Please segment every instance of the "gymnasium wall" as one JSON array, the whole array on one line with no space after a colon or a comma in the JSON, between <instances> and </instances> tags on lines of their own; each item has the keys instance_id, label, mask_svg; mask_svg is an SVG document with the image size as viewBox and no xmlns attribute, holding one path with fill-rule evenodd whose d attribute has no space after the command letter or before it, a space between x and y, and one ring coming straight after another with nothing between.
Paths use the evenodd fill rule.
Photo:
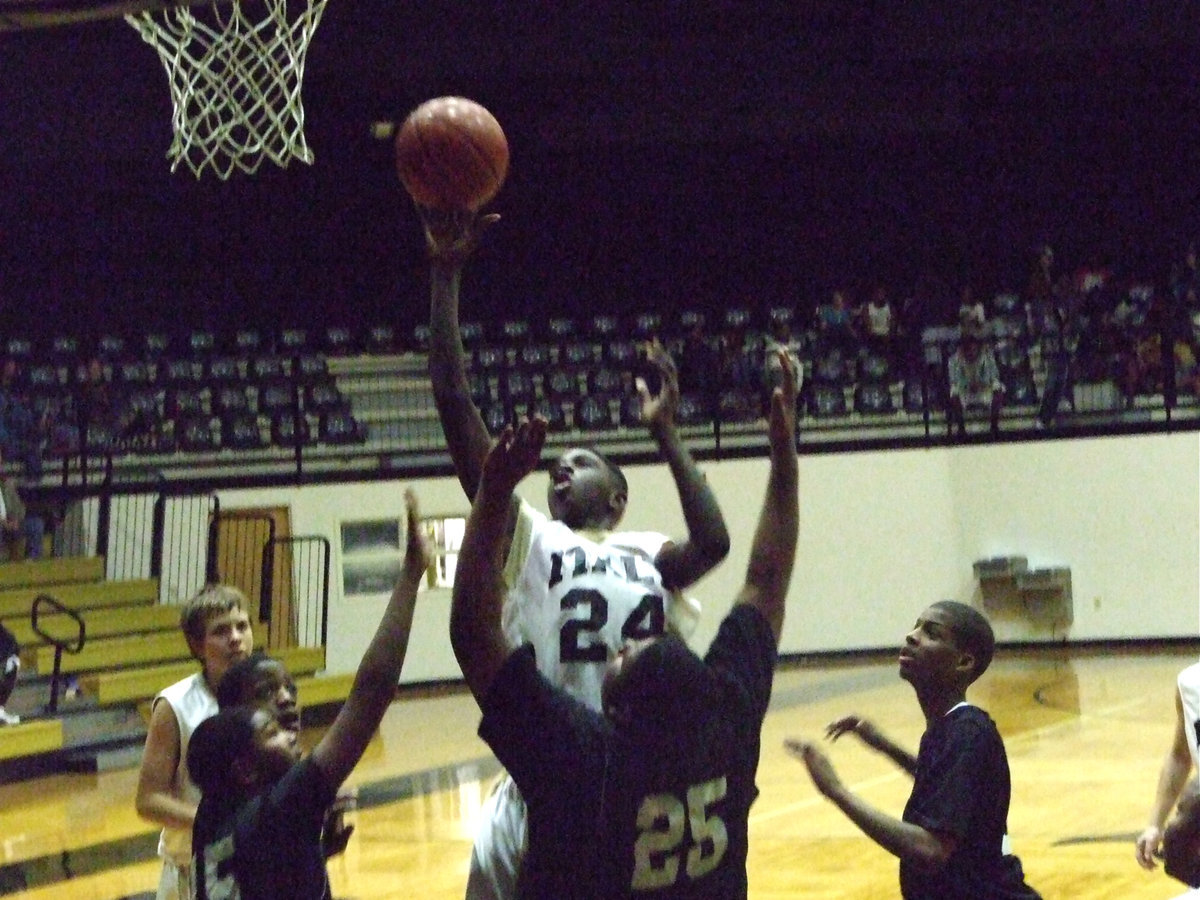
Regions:
<instances>
[{"instance_id":1,"label":"gymnasium wall","mask_svg":"<svg viewBox=\"0 0 1200 900\"><path fill-rule=\"evenodd\" d=\"M980 558L1026 555L1032 568L1067 566L1071 569L1073 622L1065 629L1049 627L1018 605L1001 605L993 616L1001 640L1038 641L1196 637L1200 630L1200 435L1186 434L996 444L988 446L802 456L800 463L801 535L782 643L785 654L896 647L920 610L935 599L982 600L971 566ZM289 506L294 534L325 534L332 542L328 656L331 671L352 671L371 637L387 597L342 597L338 532L340 521L402 516L402 481L222 492L221 508ZM705 614L692 642L705 648L742 581L767 471L766 459L709 462L702 466L724 509L733 543L729 559L691 591L705 603ZM428 591L419 600L404 681L422 681L459 677L448 641L449 591ZM682 534L682 518L665 466L629 467L631 499L626 526ZM454 478L415 481L425 515L464 515L468 507ZM539 472L523 484L525 497L543 510L547 476Z\"/></svg>"}]
</instances>

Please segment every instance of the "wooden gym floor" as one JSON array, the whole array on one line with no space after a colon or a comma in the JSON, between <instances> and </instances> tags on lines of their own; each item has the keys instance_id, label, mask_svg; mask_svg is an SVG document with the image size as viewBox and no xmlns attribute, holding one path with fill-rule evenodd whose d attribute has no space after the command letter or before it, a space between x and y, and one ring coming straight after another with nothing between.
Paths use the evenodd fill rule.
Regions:
<instances>
[{"instance_id":1,"label":"wooden gym floor","mask_svg":"<svg viewBox=\"0 0 1200 900\"><path fill-rule=\"evenodd\" d=\"M1152 802L1158 769L1172 736L1174 677L1197 656L1197 647L1140 646L1081 650L1002 651L970 697L992 713L1006 739L1014 786L1008 829L1031 882L1048 898L1167 900L1185 890L1159 872L1144 873L1133 860L1133 842ZM462 898L474 820L496 771L496 763L475 735L478 713L466 692L448 690L405 697L394 704L352 780L361 789L356 831L345 854L329 865L336 898L421 897L425 900ZM781 749L785 736L821 734L826 723L851 711L872 717L880 727L915 750L922 726L911 688L898 679L894 660L873 656L865 659L781 666L763 736L759 799L752 812L749 869L751 899L897 897L896 864L815 793L802 767ZM134 769L94 775L62 775L0 786L0 896L29 900L114 900L151 893L157 881L154 832L133 813ZM849 738L831 746L832 757L844 779L874 803L899 815L909 788L905 775Z\"/></svg>"}]
</instances>

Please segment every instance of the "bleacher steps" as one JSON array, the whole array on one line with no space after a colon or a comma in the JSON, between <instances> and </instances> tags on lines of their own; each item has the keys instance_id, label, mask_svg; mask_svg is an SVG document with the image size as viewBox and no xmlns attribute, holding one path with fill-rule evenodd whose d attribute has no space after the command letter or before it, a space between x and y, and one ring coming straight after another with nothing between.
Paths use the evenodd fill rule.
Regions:
<instances>
[{"instance_id":1,"label":"bleacher steps","mask_svg":"<svg viewBox=\"0 0 1200 900\"><path fill-rule=\"evenodd\" d=\"M314 675L295 679L300 706L302 710L332 703L341 703L346 699L353 684L355 672L330 675Z\"/></svg>"},{"instance_id":2,"label":"bleacher steps","mask_svg":"<svg viewBox=\"0 0 1200 900\"><path fill-rule=\"evenodd\" d=\"M158 583L156 579L129 579L86 583L62 584L47 584L36 587L11 587L0 590L0 619L8 628L8 620L18 618L29 618L34 599L41 594L47 594L68 608L78 611L101 608L158 603Z\"/></svg>"},{"instance_id":3,"label":"bleacher steps","mask_svg":"<svg viewBox=\"0 0 1200 900\"><path fill-rule=\"evenodd\" d=\"M90 609L80 611L85 627L85 640L153 632L179 630L179 608L174 606L152 605L133 605L120 607ZM78 632L78 626L74 619L64 614L39 616L39 628L55 638L69 643L73 642ZM31 619L16 619L5 622L5 626L14 636L22 648L46 644L45 640L34 632Z\"/></svg>"},{"instance_id":4,"label":"bleacher steps","mask_svg":"<svg viewBox=\"0 0 1200 900\"><path fill-rule=\"evenodd\" d=\"M101 557L63 557L0 563L0 589L97 582L105 579L105 560Z\"/></svg>"},{"instance_id":5,"label":"bleacher steps","mask_svg":"<svg viewBox=\"0 0 1200 900\"><path fill-rule=\"evenodd\" d=\"M197 671L197 664L193 659L175 663L85 674L80 679L80 688L100 706L107 706L150 699L165 687L190 675ZM299 678L319 671L325 667L325 652L323 647L310 648L292 647L268 652L273 656L282 660L293 677Z\"/></svg>"},{"instance_id":6,"label":"bleacher steps","mask_svg":"<svg viewBox=\"0 0 1200 900\"><path fill-rule=\"evenodd\" d=\"M5 760L37 755L58 750L63 746L63 722L59 719L39 719L23 721L16 725L0 726L0 760Z\"/></svg>"},{"instance_id":7,"label":"bleacher steps","mask_svg":"<svg viewBox=\"0 0 1200 900\"><path fill-rule=\"evenodd\" d=\"M75 673L190 659L191 655L182 633L177 628L171 631L155 632L143 635L126 636L88 640L81 651L75 654L62 653L61 671ZM22 649L21 654L22 665L31 673L48 676L53 670L55 650L52 644Z\"/></svg>"}]
</instances>

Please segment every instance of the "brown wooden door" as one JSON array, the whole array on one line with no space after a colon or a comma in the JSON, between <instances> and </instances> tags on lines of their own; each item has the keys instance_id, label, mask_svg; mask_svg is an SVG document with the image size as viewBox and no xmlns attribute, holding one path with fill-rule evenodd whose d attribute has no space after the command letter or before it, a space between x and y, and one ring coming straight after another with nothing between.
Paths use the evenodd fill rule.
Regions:
<instances>
[{"instance_id":1,"label":"brown wooden door","mask_svg":"<svg viewBox=\"0 0 1200 900\"><path fill-rule=\"evenodd\" d=\"M292 590L290 545L279 540L291 536L289 507L263 507L220 511L217 531L217 577L220 582L238 587L250 599L251 617L255 625L257 643L269 649L293 646L295 642L291 604ZM269 543L275 547L268 586L264 587L263 560Z\"/></svg>"}]
</instances>

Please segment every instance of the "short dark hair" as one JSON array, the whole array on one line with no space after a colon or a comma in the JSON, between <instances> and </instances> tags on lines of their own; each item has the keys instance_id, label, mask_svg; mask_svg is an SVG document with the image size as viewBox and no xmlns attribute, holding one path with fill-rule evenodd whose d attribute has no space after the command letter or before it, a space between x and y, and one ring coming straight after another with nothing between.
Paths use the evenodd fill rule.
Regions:
<instances>
[{"instance_id":1,"label":"short dark hair","mask_svg":"<svg viewBox=\"0 0 1200 900\"><path fill-rule=\"evenodd\" d=\"M624 675L617 700L630 714L634 728L642 732L680 733L697 714L709 705L706 688L709 684L708 671L704 663L679 635L666 633L639 652Z\"/></svg>"},{"instance_id":2,"label":"short dark hair","mask_svg":"<svg viewBox=\"0 0 1200 900\"><path fill-rule=\"evenodd\" d=\"M240 791L234 777L234 761L253 746L255 735L254 716L257 711L253 706L238 705L220 710L217 714L201 722L192 734L188 743L186 763L189 775L202 794L220 798Z\"/></svg>"},{"instance_id":3,"label":"short dark hair","mask_svg":"<svg viewBox=\"0 0 1200 900\"><path fill-rule=\"evenodd\" d=\"M956 601L944 600L933 604L933 607L947 614L949 620L947 624L954 637L955 644L962 650L971 654L976 662L970 681L974 681L984 673L992 660L994 653L995 641L993 629L985 616L973 607Z\"/></svg>"},{"instance_id":4,"label":"short dark hair","mask_svg":"<svg viewBox=\"0 0 1200 900\"><path fill-rule=\"evenodd\" d=\"M254 683L254 675L261 666L270 663L277 663L282 665L281 661L269 656L261 650L256 650L249 656L233 664L222 677L217 687L216 698L220 709L250 703L249 699Z\"/></svg>"},{"instance_id":5,"label":"short dark hair","mask_svg":"<svg viewBox=\"0 0 1200 900\"><path fill-rule=\"evenodd\" d=\"M586 449L593 453L607 469L622 494L628 497L628 483L626 477L618 464L611 458L593 446L588 446Z\"/></svg>"}]
</instances>

